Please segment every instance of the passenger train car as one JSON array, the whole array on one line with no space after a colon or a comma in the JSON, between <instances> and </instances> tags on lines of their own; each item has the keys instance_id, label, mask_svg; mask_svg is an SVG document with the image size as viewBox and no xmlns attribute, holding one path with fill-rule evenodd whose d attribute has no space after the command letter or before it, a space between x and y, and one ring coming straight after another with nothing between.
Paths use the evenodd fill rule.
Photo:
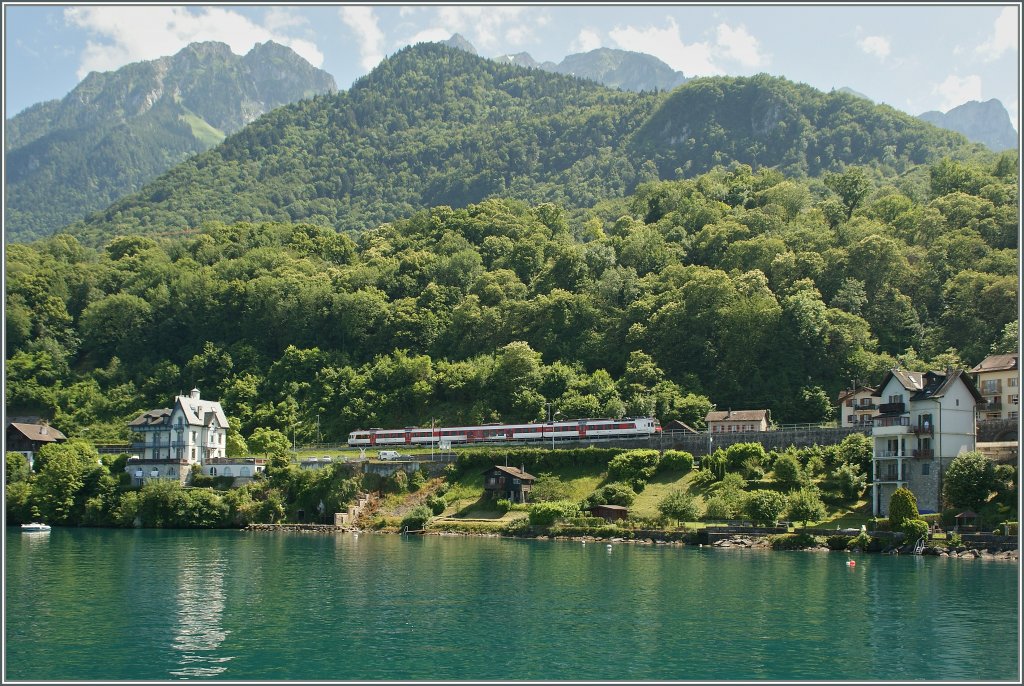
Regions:
<instances>
[{"instance_id":1,"label":"passenger train car","mask_svg":"<svg viewBox=\"0 0 1024 686\"><path fill-rule=\"evenodd\" d=\"M660 433L662 429L657 419L644 417L617 419L582 419L543 423L511 424L488 424L475 426L390 429L375 428L350 432L348 446L422 445L427 447L433 443L447 442L453 445L476 443L495 444L515 442L537 442L559 440L601 439L646 437Z\"/></svg>"}]
</instances>

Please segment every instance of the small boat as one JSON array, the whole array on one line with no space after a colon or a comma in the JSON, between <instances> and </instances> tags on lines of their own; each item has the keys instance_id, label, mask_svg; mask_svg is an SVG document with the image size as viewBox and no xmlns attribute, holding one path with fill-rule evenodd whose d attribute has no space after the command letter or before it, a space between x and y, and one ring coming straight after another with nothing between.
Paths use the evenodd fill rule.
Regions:
<instances>
[{"instance_id":1,"label":"small boat","mask_svg":"<svg viewBox=\"0 0 1024 686\"><path fill-rule=\"evenodd\" d=\"M48 532L52 529L50 526L44 523L33 522L33 523L22 524L20 529L24 532Z\"/></svg>"}]
</instances>

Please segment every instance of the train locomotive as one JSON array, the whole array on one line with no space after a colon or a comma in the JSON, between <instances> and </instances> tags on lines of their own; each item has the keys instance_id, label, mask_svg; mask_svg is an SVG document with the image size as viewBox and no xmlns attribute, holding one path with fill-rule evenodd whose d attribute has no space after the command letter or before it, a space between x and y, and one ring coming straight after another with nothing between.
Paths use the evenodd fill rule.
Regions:
<instances>
[{"instance_id":1,"label":"train locomotive","mask_svg":"<svg viewBox=\"0 0 1024 686\"><path fill-rule=\"evenodd\" d=\"M378 446L426 446L443 443L452 445L469 444L491 444L558 441L563 440L635 438L647 437L660 433L662 429L657 419L650 417L616 419L580 419L541 423L506 424L496 423L472 426L446 427L406 427L402 429L390 429L376 428L352 431L347 439L350 447Z\"/></svg>"}]
</instances>

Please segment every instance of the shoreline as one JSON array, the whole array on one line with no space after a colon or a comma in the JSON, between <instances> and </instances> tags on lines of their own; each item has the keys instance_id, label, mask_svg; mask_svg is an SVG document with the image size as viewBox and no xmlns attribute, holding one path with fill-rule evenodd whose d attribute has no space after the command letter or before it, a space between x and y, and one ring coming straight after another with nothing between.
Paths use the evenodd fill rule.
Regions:
<instances>
[{"instance_id":1,"label":"shoreline","mask_svg":"<svg viewBox=\"0 0 1024 686\"><path fill-rule=\"evenodd\" d=\"M634 538L622 536L605 537L588 535L561 535L557 534L511 535L495 532L444 530L426 530L409 533L397 531L379 530L329 524L251 524L240 531L274 531L304 533L344 533L367 534L499 538L519 540L569 541L585 544L590 543L611 545L618 544L726 549L754 549L775 550L769 536L754 536L739 534L721 539L713 543L696 543L652 537ZM939 546L926 546L919 556L961 559L987 559L1019 562L1019 548L1014 544L1003 544L998 546L972 547L962 545L952 549ZM823 543L811 546L784 549L790 551L883 555L914 555L911 546L889 546L878 551L850 550L833 550ZM1014 548L1003 550L1003 545L1014 545Z\"/></svg>"}]
</instances>

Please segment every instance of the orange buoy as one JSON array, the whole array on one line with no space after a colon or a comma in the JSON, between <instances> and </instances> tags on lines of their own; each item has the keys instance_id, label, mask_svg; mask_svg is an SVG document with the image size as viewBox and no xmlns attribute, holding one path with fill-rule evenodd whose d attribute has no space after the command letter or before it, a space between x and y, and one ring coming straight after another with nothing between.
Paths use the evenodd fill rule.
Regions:
<instances>
[{"instance_id":1,"label":"orange buoy","mask_svg":"<svg viewBox=\"0 0 1024 686\"><path fill-rule=\"evenodd\" d=\"M856 566L856 562L853 560L848 560L846 564L851 567Z\"/></svg>"}]
</instances>

